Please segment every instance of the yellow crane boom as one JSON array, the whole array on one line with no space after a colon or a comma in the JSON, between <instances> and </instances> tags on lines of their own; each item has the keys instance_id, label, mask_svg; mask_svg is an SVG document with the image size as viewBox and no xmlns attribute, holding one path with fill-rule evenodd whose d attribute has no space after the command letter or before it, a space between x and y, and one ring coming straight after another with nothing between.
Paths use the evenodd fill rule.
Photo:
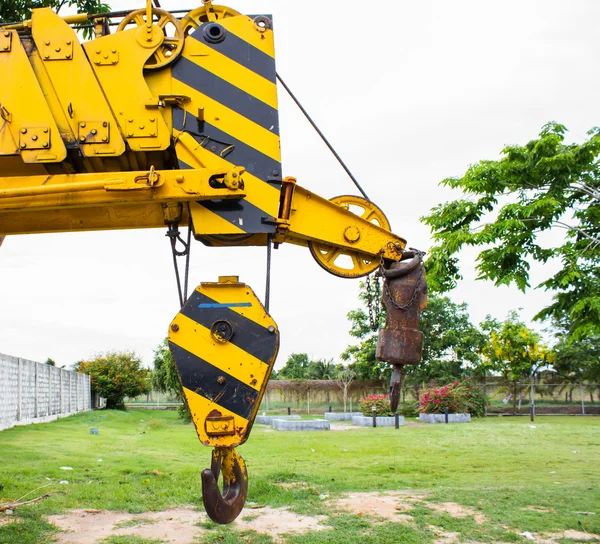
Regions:
<instances>
[{"instance_id":1,"label":"yellow crane boom","mask_svg":"<svg viewBox=\"0 0 600 544\"><path fill-rule=\"evenodd\" d=\"M107 17L82 14L61 18L48 8L34 9L31 20L0 27L0 208L0 244L6 235L112 229L168 227L173 245L180 226L189 225L195 239L213 247L290 243L307 246L320 267L340 277L357 278L402 260L407 242L393 233L382 210L365 198L348 195L327 200L298 185L295 178L282 176L274 46L272 18L267 15L247 16L207 0L180 19L147 1L146 8L126 13L112 35ZM248 485L245 465L234 448L247 440L278 351L278 327L253 291L235 277L223 277L216 283L202 283L190 296L170 326L168 340L200 441L215 448L211 468L202 473L204 502L210 516L221 524L234 520L243 506ZM397 321L390 326L381 352L390 357L391 340L408 338ZM81 44L72 25L92 21L96 38ZM412 324L408 342L413 352L420 352L420 336ZM424 275L413 280L415 293L423 291ZM222 473L223 493L216 485Z\"/></svg>"}]
</instances>

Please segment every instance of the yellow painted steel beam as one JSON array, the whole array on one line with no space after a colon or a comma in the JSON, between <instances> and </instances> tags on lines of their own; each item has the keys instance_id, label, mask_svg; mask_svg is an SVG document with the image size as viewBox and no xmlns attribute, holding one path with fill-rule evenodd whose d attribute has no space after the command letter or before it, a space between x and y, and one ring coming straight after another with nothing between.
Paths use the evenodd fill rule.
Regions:
<instances>
[{"instance_id":1,"label":"yellow painted steel beam","mask_svg":"<svg viewBox=\"0 0 600 544\"><path fill-rule=\"evenodd\" d=\"M328 245L357 252L374 257L382 253L385 258L397 261L401 258L402 252L406 245L406 241L401 237L351 212L343 207L329 201L295 184L293 191L289 213L289 217L280 218L280 229L273 241L278 242L287 242L305 246L310 242Z\"/></svg>"},{"instance_id":2,"label":"yellow painted steel beam","mask_svg":"<svg viewBox=\"0 0 600 544\"><path fill-rule=\"evenodd\" d=\"M33 234L109 230L116 230L150 228L165 228L165 220L163 204L155 202L138 202L131 204L125 204L114 206L23 211L17 213L0 211L0 237L8 235ZM189 220L186 206L182 206L180 226L187 225Z\"/></svg>"},{"instance_id":3,"label":"yellow painted steel beam","mask_svg":"<svg viewBox=\"0 0 600 544\"><path fill-rule=\"evenodd\" d=\"M61 20L68 24L80 24L84 23L88 21L88 13L79 13L81 14L67 15L69 16L60 17ZM32 20L30 19L18 23L7 25L0 25L0 29L5 29L24 30L32 27Z\"/></svg>"},{"instance_id":4,"label":"yellow painted steel beam","mask_svg":"<svg viewBox=\"0 0 600 544\"><path fill-rule=\"evenodd\" d=\"M208 200L239 199L244 197L245 193L239 188L229 188L221 181L227 172L211 169L179 171L174 170L158 171L151 170L144 172L96 173L84 174L4 177L0 179L0 212L20 212L26 210L53 210L57 213L72 208L126 205L149 201L157 203ZM0 230L7 228L3 223Z\"/></svg>"}]
</instances>

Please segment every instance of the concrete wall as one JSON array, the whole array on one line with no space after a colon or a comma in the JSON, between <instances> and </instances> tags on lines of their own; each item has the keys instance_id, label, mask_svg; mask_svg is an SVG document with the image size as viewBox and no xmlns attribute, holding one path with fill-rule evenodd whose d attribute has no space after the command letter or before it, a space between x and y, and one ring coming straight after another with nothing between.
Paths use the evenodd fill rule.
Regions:
<instances>
[{"instance_id":1,"label":"concrete wall","mask_svg":"<svg viewBox=\"0 0 600 544\"><path fill-rule=\"evenodd\" d=\"M0 431L13 426L53 420L93 408L91 391L90 376L40 363L6 355L0 353Z\"/></svg>"}]
</instances>

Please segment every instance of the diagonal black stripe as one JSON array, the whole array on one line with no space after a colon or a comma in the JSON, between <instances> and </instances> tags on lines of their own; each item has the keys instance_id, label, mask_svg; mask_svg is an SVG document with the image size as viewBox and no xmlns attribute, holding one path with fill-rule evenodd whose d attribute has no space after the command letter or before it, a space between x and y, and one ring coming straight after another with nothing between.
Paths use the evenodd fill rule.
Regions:
<instances>
[{"instance_id":1,"label":"diagonal black stripe","mask_svg":"<svg viewBox=\"0 0 600 544\"><path fill-rule=\"evenodd\" d=\"M245 232L254 234L259 233L274 233L276 229L273 224L268 224L263 222L263 218L267 218L268 214L264 211L245 200L221 200L217 201L203 201L198 203L205 207L225 220L239 228Z\"/></svg>"},{"instance_id":2,"label":"diagonal black stripe","mask_svg":"<svg viewBox=\"0 0 600 544\"><path fill-rule=\"evenodd\" d=\"M183 109L173 108L173 125L176 130L187 131L206 149L223 158L234 165L242 166L251 174L264 181L281 181L281 163L247 144L237 139L207 122L200 121L193 115L189 113L185 117ZM184 117L186 121L184 126Z\"/></svg>"},{"instance_id":3,"label":"diagonal black stripe","mask_svg":"<svg viewBox=\"0 0 600 544\"><path fill-rule=\"evenodd\" d=\"M182 385L187 388L228 410L246 419L250 418L259 393L255 390L234 377L174 343L169 341L170 349L178 370Z\"/></svg>"},{"instance_id":4,"label":"diagonal black stripe","mask_svg":"<svg viewBox=\"0 0 600 544\"><path fill-rule=\"evenodd\" d=\"M204 25L202 25L189 34L195 39L199 41L270 81L276 83L276 76L275 59L249 43L230 32L226 32L225 39L219 43L212 43L204 39Z\"/></svg>"},{"instance_id":5,"label":"diagonal black stripe","mask_svg":"<svg viewBox=\"0 0 600 544\"><path fill-rule=\"evenodd\" d=\"M187 317L209 329L210 329L215 321L224 320L232 325L234 332L230 342L267 364L277 353L279 345L279 338L276 332L271 333L264 327L244 316L226 307L212 308L198 308L198 304L219 304L214 300L195 290L190 297L180 312Z\"/></svg>"},{"instance_id":6,"label":"diagonal black stripe","mask_svg":"<svg viewBox=\"0 0 600 544\"><path fill-rule=\"evenodd\" d=\"M181 82L213 99L274 134L279 135L279 129L278 110L255 97L186 58L182 57L173 69L173 77Z\"/></svg>"}]
</instances>

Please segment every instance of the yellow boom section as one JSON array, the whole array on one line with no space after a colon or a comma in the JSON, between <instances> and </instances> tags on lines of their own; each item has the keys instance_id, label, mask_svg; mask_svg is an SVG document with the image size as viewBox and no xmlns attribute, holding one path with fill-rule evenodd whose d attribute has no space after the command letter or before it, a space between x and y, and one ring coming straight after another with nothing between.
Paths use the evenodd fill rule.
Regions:
<instances>
[{"instance_id":1,"label":"yellow boom section","mask_svg":"<svg viewBox=\"0 0 600 544\"><path fill-rule=\"evenodd\" d=\"M207 3L179 20L168 12L150 7L127 14L113 35L94 16L97 38L82 44L70 24L85 21L86 15L61 19L48 8L34 10L32 20L0 30L0 160L0 235L62 231L158 227L168 224L193 224L195 238L209 245L264 245L269 240L307 246L318 263L329 272L346 277L363 276L378 267L381 258L399 260L406 242L392 233L383 212L366 200L351 196L327 200L296 185L294 178L282 178L273 25L269 15L246 16L228 8Z\"/></svg>"}]
</instances>

